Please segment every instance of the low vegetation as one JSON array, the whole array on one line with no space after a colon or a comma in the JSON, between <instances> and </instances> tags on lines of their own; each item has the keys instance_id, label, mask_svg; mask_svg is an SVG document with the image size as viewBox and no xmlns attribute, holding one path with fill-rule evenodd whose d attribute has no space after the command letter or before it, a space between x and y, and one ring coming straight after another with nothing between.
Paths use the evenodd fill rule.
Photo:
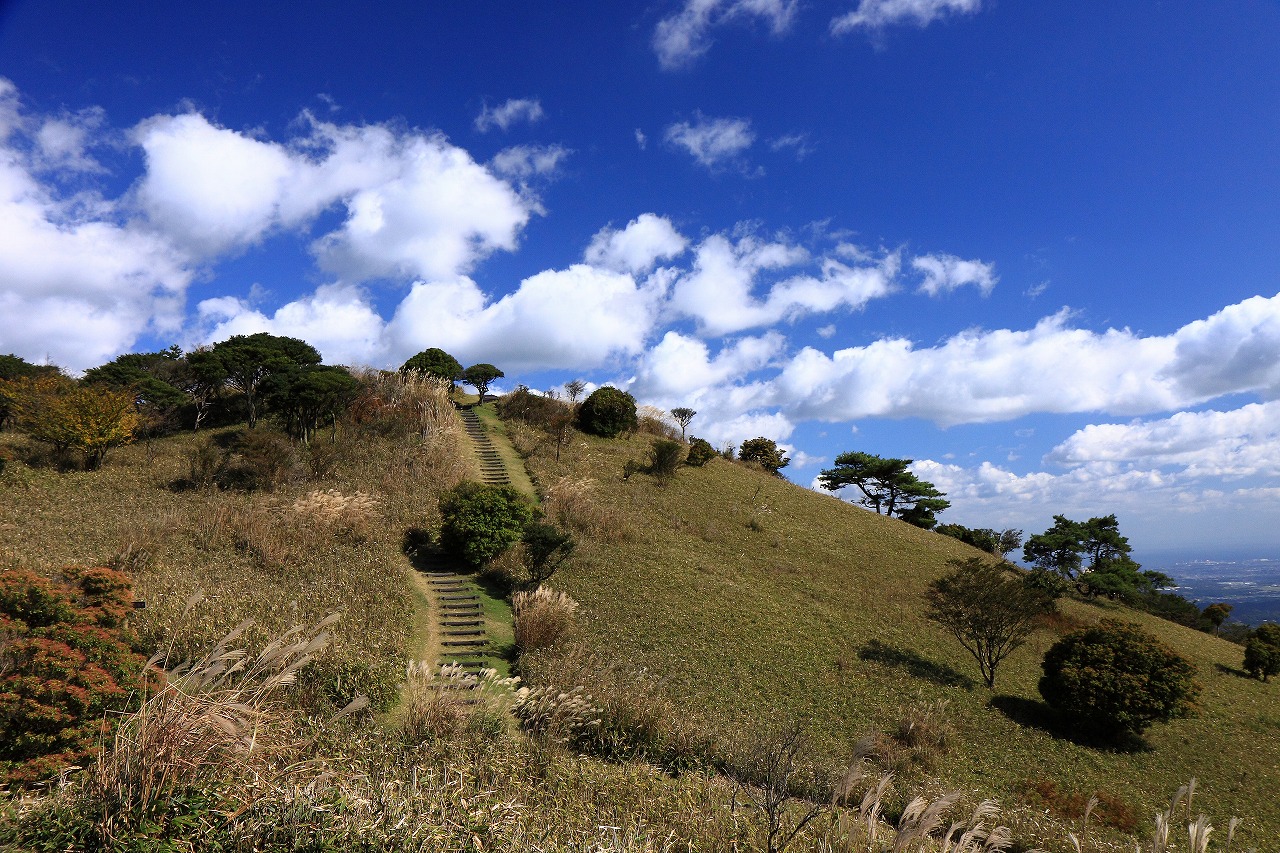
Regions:
<instances>
[{"instance_id":1,"label":"low vegetation","mask_svg":"<svg viewBox=\"0 0 1280 853\"><path fill-rule=\"evenodd\" d=\"M1239 646L1133 611L1106 595L1060 601L1059 613L1019 626L997 657L972 655L942 620L948 576L988 572L1001 600L1027 584L963 542L796 487L771 474L749 443L746 464L732 464L683 432L697 413L638 412L622 391L600 388L622 414L584 420L576 388L565 401L523 390L479 412L509 468L526 462L531 478L512 491L480 487L454 407L452 381L418 365L397 373L349 374L355 384L310 414L288 401L321 366L302 342L251 335L230 347L258 352L277 377L252 378L239 354L154 353L102 372L103 383L131 378L135 411L167 398L177 429L158 429L144 442L118 445L99 465L56 465L35 435L1 432L0 564L5 600L0 679L20 679L13 638L86 636L130 665L78 723L71 745L4 758L13 787L0 805L0 850L184 850L198 837L202 849L282 851L357 849L903 851L1027 849L1133 850L1136 815L1159 814L1143 845L1202 853L1211 828L1201 813L1241 816L1213 836L1257 845L1280 833L1280 817L1265 794L1278 788L1273 685L1244 676ZM1111 619L1140 627L1194 668L1196 713L1159 715L1136 750L1082 738L1037 693L1042 657L1061 640ZM409 550L437 540L480 568L486 599L512 592L515 685L491 672L441 671L417 659ZM131 370L176 389L180 397L150 392ZM45 676L39 683L81 697L69 666L64 689ZM66 617L41 623L33 600ZM1169 804L1166 795L1192 775L1199 778ZM930 589L942 595L932 622L926 604ZM636 458L647 473L623 477Z\"/></svg>"}]
</instances>

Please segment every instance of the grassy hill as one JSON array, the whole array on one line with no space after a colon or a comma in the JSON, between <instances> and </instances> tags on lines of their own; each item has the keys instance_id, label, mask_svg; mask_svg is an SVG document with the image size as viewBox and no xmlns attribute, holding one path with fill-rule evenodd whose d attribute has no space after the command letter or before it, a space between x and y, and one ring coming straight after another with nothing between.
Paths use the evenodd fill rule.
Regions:
<instances>
[{"instance_id":1,"label":"grassy hill","mask_svg":"<svg viewBox=\"0 0 1280 853\"><path fill-rule=\"evenodd\" d=\"M1196 812L1245 820L1237 839L1264 848L1280 836L1280 718L1275 685L1242 678L1239 646L1106 604L1065 603L1060 629L1110 616L1135 620L1196 664L1203 687L1198 715L1149 732L1150 750L1121 754L1070 741L1043 721L1036 690L1040 657L1056 635L1043 630L1002 666L994 695L981 686L973 660L923 614L922 591L956 559L976 553L957 541L873 514L722 459L665 481L623 472L627 460L646 458L651 436L605 441L573 433L557 455L555 441L520 423L498 424L487 410L481 419L519 451L549 516L576 530L579 551L550 582L581 602L581 643L522 661L533 680L600 690L604 664L638 713L676 716L714 747L767 739L793 720L802 721L814 761L844 767L866 735L904 744L903 722L947 736L941 749L900 751L893 808L917 794L960 790L968 804L995 796L1019 842L1065 851L1065 832L1076 831L1087 850L1132 850L1126 835L1070 816L1092 793L1132 812L1143 832L1176 788L1197 777ZM19 458L0 478L0 570L21 566L49 574L68 564L112 564L127 572L146 607L131 618L145 648L172 646L175 658L197 653L244 619L254 619L248 646L336 610L344 612L333 639L279 708L294 739L270 773L246 782L236 761L205 768L190 793L133 826L157 850L182 849L183 837L204 832L230 849L452 849L482 839L486 849L758 849L760 810L744 805L745 788L725 777L691 772L673 778L643 764L598 762L515 732L492 701L468 708L439 691L431 701L428 738L404 728L405 711L347 719L334 730L318 722L357 691L371 693L378 707L393 706L406 663L429 646L404 545L406 531L436 525L438 493L477 471L450 408L388 405L376 419L343 423L335 443L292 448L272 490L217 489L193 484L202 460L234 448L239 430L181 434L113 451L99 472L60 471L22 437L2 432L0 442ZM39 798L16 796L0 805L0 849L75 849L100 829L101 804L73 785ZM793 850L827 839L833 849L881 849L834 819L812 825ZM121 850L129 847L125 818L111 819ZM403 413L430 411L430 425ZM206 600L184 613L197 590Z\"/></svg>"},{"instance_id":2,"label":"grassy hill","mask_svg":"<svg viewBox=\"0 0 1280 853\"><path fill-rule=\"evenodd\" d=\"M1007 817L1031 834L1047 803L1029 791L1112 797L1129 806L1144 826L1176 788L1195 776L1200 806L1209 814L1240 816L1254 844L1280 838L1280 713L1275 686L1241 677L1241 647L1111 603L1063 602L1062 629L1111 617L1137 622L1195 664L1202 687L1198 715L1149 730L1147 751L1114 752L1070 741L1044 723L1037 687L1040 658L1058 634L1042 630L1002 665L994 694L982 687L974 662L944 630L924 618L923 592L947 567L947 560L978 553L955 540L883 517L740 465L718 460L701 469L684 468L666 484L641 474L622 479L625 461L645 458L651 437L611 442L579 435L557 463L544 444L533 450L528 462L540 486L555 493L558 482L589 494L595 513L624 520L625 536L609 531L589 543L576 563L552 581L576 597L589 615L589 641L609 659L624 659L659 676L675 701L704 715L720 730L764 729L781 717L803 718L823 749L843 757L863 735L894 730L906 714L945 701L945 719L956 731L953 744L928 773L943 785L1023 806Z\"/></svg>"}]
</instances>

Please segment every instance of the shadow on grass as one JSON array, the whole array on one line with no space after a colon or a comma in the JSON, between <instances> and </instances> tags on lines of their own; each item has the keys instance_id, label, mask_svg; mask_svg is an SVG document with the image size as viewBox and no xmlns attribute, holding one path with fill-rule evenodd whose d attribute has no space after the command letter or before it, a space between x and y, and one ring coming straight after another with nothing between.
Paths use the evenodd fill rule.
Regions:
<instances>
[{"instance_id":1,"label":"shadow on grass","mask_svg":"<svg viewBox=\"0 0 1280 853\"><path fill-rule=\"evenodd\" d=\"M1064 721L1059 714L1042 701L1009 695L995 695L989 701L989 705L1020 726L1041 730L1056 738L1069 741L1075 744L1100 751L1127 754L1148 752L1152 750L1150 743L1140 736L1128 733L1113 737L1091 735L1073 728Z\"/></svg>"},{"instance_id":2,"label":"shadow on grass","mask_svg":"<svg viewBox=\"0 0 1280 853\"><path fill-rule=\"evenodd\" d=\"M1220 663L1216 663L1215 668L1219 673L1236 676L1240 678L1249 679L1254 678L1251 674L1243 670Z\"/></svg>"},{"instance_id":3,"label":"shadow on grass","mask_svg":"<svg viewBox=\"0 0 1280 853\"><path fill-rule=\"evenodd\" d=\"M942 686L961 687L967 690L972 690L976 683L970 678L950 667L925 658L917 652L889 645L873 639L858 651L858 657L862 660L874 662L904 670L914 677L929 681Z\"/></svg>"}]
</instances>

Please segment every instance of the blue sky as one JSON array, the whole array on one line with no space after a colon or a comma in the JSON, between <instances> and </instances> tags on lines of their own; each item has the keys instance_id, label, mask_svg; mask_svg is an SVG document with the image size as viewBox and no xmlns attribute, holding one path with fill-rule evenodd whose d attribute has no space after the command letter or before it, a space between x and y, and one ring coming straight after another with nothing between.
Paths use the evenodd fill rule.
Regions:
<instances>
[{"instance_id":1,"label":"blue sky","mask_svg":"<svg viewBox=\"0 0 1280 853\"><path fill-rule=\"evenodd\" d=\"M505 368L509 380L548 390L573 377L630 388L644 404L698 409L691 431L721 444L765 434L793 450L788 476L805 486L844 449L907 457L954 501L944 521L1039 532L1057 512L1080 518L1115 512L1138 550L1280 548L1280 76L1274 71L1280 9L1274 2L1058 4L981 0L674 0L608 4L390 3L358 9L346 4L97 4L55 1L0 4L0 350L81 370L123 353L265 330L312 341L330 362L391 367L429 345Z\"/></svg>"}]
</instances>

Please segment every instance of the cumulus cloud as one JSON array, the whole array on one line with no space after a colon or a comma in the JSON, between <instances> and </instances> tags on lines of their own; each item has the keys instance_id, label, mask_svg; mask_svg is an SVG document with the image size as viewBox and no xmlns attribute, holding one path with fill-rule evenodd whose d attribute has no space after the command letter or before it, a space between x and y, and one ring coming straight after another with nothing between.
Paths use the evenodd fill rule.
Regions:
<instances>
[{"instance_id":1,"label":"cumulus cloud","mask_svg":"<svg viewBox=\"0 0 1280 853\"><path fill-rule=\"evenodd\" d=\"M875 30L897 24L913 24L919 27L924 27L941 18L955 14L975 14L981 9L981 0L861 0L857 9L833 19L830 26L832 33L837 35L861 28Z\"/></svg>"},{"instance_id":2,"label":"cumulus cloud","mask_svg":"<svg viewBox=\"0 0 1280 853\"><path fill-rule=\"evenodd\" d=\"M685 0L680 11L661 20L655 28L653 46L662 67L669 70L685 67L707 52L712 44L711 31L729 23L761 21L767 24L774 35L780 35L788 30L798 7L798 0Z\"/></svg>"},{"instance_id":3,"label":"cumulus cloud","mask_svg":"<svg viewBox=\"0 0 1280 853\"><path fill-rule=\"evenodd\" d=\"M919 287L919 292L932 296L948 293L966 285L975 285L984 296L989 294L998 280L994 270L994 264L986 263L976 260L965 260L950 254L933 254L914 257L911 262L912 268L923 274L924 278Z\"/></svg>"},{"instance_id":4,"label":"cumulus cloud","mask_svg":"<svg viewBox=\"0 0 1280 853\"><path fill-rule=\"evenodd\" d=\"M319 288L312 294L284 304L269 315L254 308L246 301L232 297L219 297L201 301L197 307L197 318L201 327L200 342L216 342L235 335L262 332L299 338L315 346L327 363L357 366L383 364L386 354L383 333L385 324L361 290L353 286L327 285Z\"/></svg>"},{"instance_id":5,"label":"cumulus cloud","mask_svg":"<svg viewBox=\"0 0 1280 853\"><path fill-rule=\"evenodd\" d=\"M510 99L496 107L485 106L473 122L477 131L484 133L496 127L505 132L515 124L523 122L532 124L544 118L544 111L538 98L524 98L522 99Z\"/></svg>"},{"instance_id":6,"label":"cumulus cloud","mask_svg":"<svg viewBox=\"0 0 1280 853\"><path fill-rule=\"evenodd\" d=\"M851 265L830 256L817 259L817 272L797 273L773 282L763 299L753 295L761 275L794 268L812 261L810 253L802 247L780 241L767 241L748 235L734 242L726 235L712 235L697 247L693 267L675 283L670 307L673 312L697 319L702 334L717 336L839 308L855 309L892 292L900 258L893 253L874 263Z\"/></svg>"},{"instance_id":7,"label":"cumulus cloud","mask_svg":"<svg viewBox=\"0 0 1280 853\"><path fill-rule=\"evenodd\" d=\"M553 176L558 170L562 162L572 153L569 149L557 144L550 145L517 145L502 150L492 158L491 163L494 172L504 177L524 181L537 177L545 178Z\"/></svg>"},{"instance_id":8,"label":"cumulus cloud","mask_svg":"<svg viewBox=\"0 0 1280 853\"><path fill-rule=\"evenodd\" d=\"M78 172L98 172L87 160L88 133L97 119L81 123L73 133L65 122L50 133L50 123L25 114L15 86L0 79L0 336L6 350L37 360L47 359L76 371L110 359L146 332L176 334L181 323L184 293L194 273L185 256L163 238L137 226L117 203L83 187L67 194L40 179L39 172L53 164Z\"/></svg>"},{"instance_id":9,"label":"cumulus cloud","mask_svg":"<svg viewBox=\"0 0 1280 853\"><path fill-rule=\"evenodd\" d=\"M389 277L442 277L464 272L494 250L515 248L516 236L534 210L533 203L439 134L395 131L385 126L341 126L318 121L306 114L310 133L284 144L259 140L243 133L216 126L199 114L154 117L140 124L133 135L146 154L147 170L135 193L153 226L196 255L213 256L254 244L275 230L306 227L323 211L341 203L347 214L342 226L316 240L312 247L322 267L350 282Z\"/></svg>"},{"instance_id":10,"label":"cumulus cloud","mask_svg":"<svg viewBox=\"0 0 1280 853\"><path fill-rule=\"evenodd\" d=\"M518 234L534 211L533 203L472 159L467 152L448 143L440 136L414 136L397 141L386 178L358 189L344 201L348 216L340 228L318 239L312 246L321 267L347 281L356 282L377 278L446 277L469 271L477 262L497 250L515 250Z\"/></svg>"},{"instance_id":11,"label":"cumulus cloud","mask_svg":"<svg viewBox=\"0 0 1280 853\"><path fill-rule=\"evenodd\" d=\"M1182 477L1215 477L1234 478L1280 474L1280 402L1250 404L1231 411L1179 412L1165 419L1138 420L1125 424L1099 424L1086 426L1055 447L1044 459L1048 463L1070 468L1089 466L1108 471L1121 467L1174 470Z\"/></svg>"},{"instance_id":12,"label":"cumulus cloud","mask_svg":"<svg viewBox=\"0 0 1280 853\"><path fill-rule=\"evenodd\" d=\"M712 358L710 346L701 340L669 330L658 343L646 352L640 360L633 383L633 391L643 399L673 405L699 404L704 397L709 400L715 398L713 391L716 387L737 384L746 376L768 365L784 351L786 342L783 336L775 332L756 337L741 338L726 345Z\"/></svg>"},{"instance_id":13,"label":"cumulus cloud","mask_svg":"<svg viewBox=\"0 0 1280 853\"><path fill-rule=\"evenodd\" d=\"M770 384L762 404L780 406L797 416L835 421L874 417L920 417L944 425L1014 419L1031 413L1105 412L1136 415L1182 409L1228 393L1259 393L1271 399L1280 394L1280 338L1275 334L1280 317L1280 297L1254 297L1168 335L1143 337L1127 329L1096 332L1070 327L1068 310L1045 318L1028 330L968 330L933 347L919 348L904 338L887 338L826 354L808 346L798 352Z\"/></svg>"},{"instance_id":14,"label":"cumulus cloud","mask_svg":"<svg viewBox=\"0 0 1280 853\"><path fill-rule=\"evenodd\" d=\"M708 118L698 113L694 122L679 122L668 127L664 137L667 143L686 151L694 157L697 162L709 169L715 170L730 164L738 163L741 156L756 140L748 119L736 118Z\"/></svg>"},{"instance_id":15,"label":"cumulus cloud","mask_svg":"<svg viewBox=\"0 0 1280 853\"><path fill-rule=\"evenodd\" d=\"M595 235L584 256L588 264L616 271L637 274L647 272L659 261L676 257L684 252L688 241L679 233L668 219L652 213L645 213L633 220L621 231L608 226Z\"/></svg>"},{"instance_id":16,"label":"cumulus cloud","mask_svg":"<svg viewBox=\"0 0 1280 853\"><path fill-rule=\"evenodd\" d=\"M214 125L198 113L175 116L162 116L146 121L135 130L135 139L145 152L148 170L137 189L138 200L153 222L194 251L213 255L234 245L253 243L281 219L280 204L295 170L290 155L282 145L264 142Z\"/></svg>"},{"instance_id":17,"label":"cumulus cloud","mask_svg":"<svg viewBox=\"0 0 1280 853\"><path fill-rule=\"evenodd\" d=\"M102 173L107 170L89 153L97 131L105 121L105 110L95 107L44 120L36 135L41 168L62 170L74 173Z\"/></svg>"},{"instance_id":18,"label":"cumulus cloud","mask_svg":"<svg viewBox=\"0 0 1280 853\"><path fill-rule=\"evenodd\" d=\"M464 278L415 284L398 308L386 331L395 355L410 354L428 346L440 346L461 358L500 361L510 370L560 369L584 370L602 366L616 358L640 355L656 317L663 290L662 284L649 281L639 283L631 276L578 263L564 270L548 270L525 279L515 291L491 303L474 282Z\"/></svg>"},{"instance_id":19,"label":"cumulus cloud","mask_svg":"<svg viewBox=\"0 0 1280 853\"><path fill-rule=\"evenodd\" d=\"M921 459L912 466L915 473L938 486L953 504L948 516L971 525L1021 528L1033 533L1048 527L1053 512L1079 519L1115 512L1125 529L1139 528L1147 532L1148 544L1165 547L1207 544L1195 540L1207 530L1230 530L1235 541L1270 541L1275 537L1269 521L1280 507L1280 491L1269 480L1280 472L1280 439L1275 404L1250 404L1236 410L1181 413L1162 419L1085 426L1049 453L1043 463L1052 469L1019 474L987 461L972 467ZM1194 524L1188 523L1188 516L1200 516Z\"/></svg>"},{"instance_id":20,"label":"cumulus cloud","mask_svg":"<svg viewBox=\"0 0 1280 853\"><path fill-rule=\"evenodd\" d=\"M1208 318L1191 323L1177 331L1174 357L1164 375L1173 380L1183 395L1190 399L1206 399L1243 390L1257 391L1272 399L1280 397L1280 294L1270 298L1256 296L1226 307Z\"/></svg>"}]
</instances>

